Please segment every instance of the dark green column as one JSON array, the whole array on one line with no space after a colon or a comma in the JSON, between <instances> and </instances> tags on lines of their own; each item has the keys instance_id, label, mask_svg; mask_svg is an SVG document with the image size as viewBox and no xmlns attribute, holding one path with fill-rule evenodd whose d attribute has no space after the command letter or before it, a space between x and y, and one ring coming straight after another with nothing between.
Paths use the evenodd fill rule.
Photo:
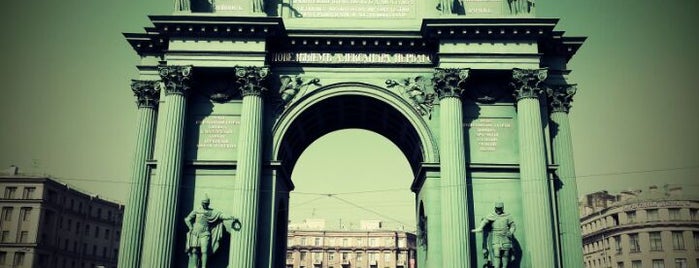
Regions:
<instances>
[{"instance_id":1,"label":"dark green column","mask_svg":"<svg viewBox=\"0 0 699 268\"><path fill-rule=\"evenodd\" d=\"M576 85L559 85L547 89L549 99L550 113L550 128L552 138L553 160L558 166L556 173L562 185L557 194L557 210L559 217L562 263L563 267L579 267L583 265L583 252L578 207L578 195L573 156L573 152L568 115L570 108L570 104L576 91Z\"/></svg>"},{"instance_id":2,"label":"dark green column","mask_svg":"<svg viewBox=\"0 0 699 268\"><path fill-rule=\"evenodd\" d=\"M156 88L159 81L136 80L132 80L131 87L137 99L139 119L137 125L137 137L131 180L131 184L128 201L126 203L122 225L118 262L118 267L123 268L138 267L140 264L143 241L144 227L146 212L146 200L148 191L149 171L146 165L146 161L152 157L155 127L155 119L159 98L160 91Z\"/></svg>"},{"instance_id":3,"label":"dark green column","mask_svg":"<svg viewBox=\"0 0 699 268\"><path fill-rule=\"evenodd\" d=\"M267 67L235 67L236 82L241 91L243 98L238 146L238 162L236 174L233 201L234 212L241 222L240 230L232 232L229 260L229 267L256 267L256 251L257 245L259 196L261 169L263 113L263 95L267 90L263 85L264 80L268 77L269 71Z\"/></svg>"},{"instance_id":4,"label":"dark green column","mask_svg":"<svg viewBox=\"0 0 699 268\"><path fill-rule=\"evenodd\" d=\"M553 232L551 203L546 160L543 128L541 116L540 97L543 90L538 86L547 76L547 69L513 69L513 83L515 87L515 95L517 99L517 112L520 153L520 177L526 242L523 248L523 253L530 257L532 267L555 267L554 241Z\"/></svg>"},{"instance_id":5,"label":"dark green column","mask_svg":"<svg viewBox=\"0 0 699 268\"><path fill-rule=\"evenodd\" d=\"M446 69L436 68L433 80L435 91L439 94L440 114L440 145L439 149L440 157L441 188L442 246L442 267L461 268L470 267L470 259L469 230L467 198L465 150L463 124L463 112L461 96L464 90L465 82L469 74L469 69Z\"/></svg>"},{"instance_id":6,"label":"dark green column","mask_svg":"<svg viewBox=\"0 0 699 268\"><path fill-rule=\"evenodd\" d=\"M177 224L182 224L182 220L175 217L178 206L178 195L181 177L182 159L182 150L185 115L186 96L190 88L189 84L191 76L192 66L164 66L159 68L165 92L164 102L160 111L159 120L163 120L156 144L158 149L156 157L157 163L157 173L151 180L146 221L146 231L144 241L144 248L141 267L158 268L167 268L172 267L173 253L184 251L175 249L175 233Z\"/></svg>"}]
</instances>

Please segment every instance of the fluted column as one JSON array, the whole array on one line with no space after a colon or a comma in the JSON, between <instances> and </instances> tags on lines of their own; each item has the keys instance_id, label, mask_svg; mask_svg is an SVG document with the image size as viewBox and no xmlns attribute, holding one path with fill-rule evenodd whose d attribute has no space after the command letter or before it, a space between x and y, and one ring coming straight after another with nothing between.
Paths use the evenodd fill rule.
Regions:
<instances>
[{"instance_id":1,"label":"fluted column","mask_svg":"<svg viewBox=\"0 0 699 268\"><path fill-rule=\"evenodd\" d=\"M132 80L131 88L137 98L138 109L139 117L137 127L136 147L133 162L129 197L125 207L124 215L122 224L118 262L118 268L125 268L138 267L140 263L141 252L143 243L144 225L146 213L146 200L148 191L149 171L146 165L146 161L152 157L155 126L155 117L160 93L157 86L158 81Z\"/></svg>"},{"instance_id":2,"label":"fluted column","mask_svg":"<svg viewBox=\"0 0 699 268\"><path fill-rule=\"evenodd\" d=\"M579 267L583 265L583 259L582 238L579 221L578 202L578 195L573 156L572 142L568 117L571 102L576 90L576 85L563 85L561 86L554 86L547 89L547 94L549 99L551 127L549 127L551 131L553 154L553 162L559 166L556 172L562 185L557 194L557 210L559 218L562 260L562 267Z\"/></svg>"},{"instance_id":3,"label":"fluted column","mask_svg":"<svg viewBox=\"0 0 699 268\"><path fill-rule=\"evenodd\" d=\"M463 123L463 114L461 96L464 90L465 82L469 74L469 69L445 69L437 68L433 80L435 91L439 94L440 106L440 157L441 185L442 249L442 267L459 268L465 268L470 267L469 225L468 221L465 153Z\"/></svg>"},{"instance_id":4,"label":"fluted column","mask_svg":"<svg viewBox=\"0 0 699 268\"><path fill-rule=\"evenodd\" d=\"M165 91L165 100L159 115L159 120L163 120L162 129L157 141L158 154L156 155L157 165L156 175L151 179L149 195L144 243L144 249L141 267L158 268L167 268L172 267L172 261L173 253L184 251L175 249L175 233L177 224L181 224L181 220L176 220L176 212L178 205L178 195L181 177L183 133L184 128L186 96L190 88L189 84L191 76L192 66L164 66L159 68L162 81L161 86Z\"/></svg>"},{"instance_id":5,"label":"fluted column","mask_svg":"<svg viewBox=\"0 0 699 268\"><path fill-rule=\"evenodd\" d=\"M256 267L257 227L259 200L259 190L261 171L262 134L263 118L263 95L268 89L262 85L269 72L268 67L236 67L235 72L237 83L243 96L239 138L238 143L238 162L235 183L233 201L234 212L241 222L240 229L232 232L228 267L232 268L245 267Z\"/></svg>"},{"instance_id":6,"label":"fluted column","mask_svg":"<svg viewBox=\"0 0 699 268\"><path fill-rule=\"evenodd\" d=\"M553 231L551 208L551 204L545 152L544 137L539 98L543 90L538 86L547 76L547 70L543 69L528 70L524 69L513 69L513 84L515 88L515 94L517 101L517 113L520 150L520 177L526 242L523 248L524 254L530 257L532 267L555 267L555 261Z\"/></svg>"}]
</instances>

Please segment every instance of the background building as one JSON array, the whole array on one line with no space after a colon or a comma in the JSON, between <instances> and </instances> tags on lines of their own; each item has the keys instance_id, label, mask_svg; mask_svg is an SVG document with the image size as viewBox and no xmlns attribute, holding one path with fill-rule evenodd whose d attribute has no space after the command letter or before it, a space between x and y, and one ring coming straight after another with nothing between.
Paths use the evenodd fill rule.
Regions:
<instances>
[{"instance_id":1,"label":"background building","mask_svg":"<svg viewBox=\"0 0 699 268\"><path fill-rule=\"evenodd\" d=\"M415 268L416 248L416 238L414 234L408 232L380 229L380 222L374 221L362 221L358 230L325 230L325 223L321 220L306 220L307 226L298 226L290 225L287 242L286 268L374 268L378 267L403 268Z\"/></svg>"},{"instance_id":2,"label":"background building","mask_svg":"<svg viewBox=\"0 0 699 268\"><path fill-rule=\"evenodd\" d=\"M588 194L580 205L585 267L644 268L694 268L699 267L699 199L695 193L688 195L683 193L681 187L672 187L667 185L661 188L652 185L647 191L623 191L616 195L609 194L605 191Z\"/></svg>"},{"instance_id":3,"label":"background building","mask_svg":"<svg viewBox=\"0 0 699 268\"><path fill-rule=\"evenodd\" d=\"M53 267L57 268L70 267L116 267L123 209L122 205L102 199L96 196L86 194L47 177L19 175L16 168L11 168L7 174L0 174L0 263L0 267Z\"/></svg>"}]
</instances>

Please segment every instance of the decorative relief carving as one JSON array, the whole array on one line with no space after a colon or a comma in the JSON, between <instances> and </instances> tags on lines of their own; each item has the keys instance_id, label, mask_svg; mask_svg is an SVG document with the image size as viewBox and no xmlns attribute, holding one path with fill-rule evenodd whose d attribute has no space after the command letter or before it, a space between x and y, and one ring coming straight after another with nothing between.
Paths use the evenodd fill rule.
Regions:
<instances>
[{"instance_id":1,"label":"decorative relief carving","mask_svg":"<svg viewBox=\"0 0 699 268\"><path fill-rule=\"evenodd\" d=\"M190 81L191 83L192 65L188 66L162 66L158 67L162 82L161 86L164 86L164 88L166 95L173 94L186 95L191 88Z\"/></svg>"},{"instance_id":2,"label":"decorative relief carving","mask_svg":"<svg viewBox=\"0 0 699 268\"><path fill-rule=\"evenodd\" d=\"M434 85L434 88L438 95L440 100L447 97L453 97L460 98L465 89L465 83L469 75L470 69L462 69L452 68L446 69L440 68L436 68L434 74L432 81Z\"/></svg>"},{"instance_id":3,"label":"decorative relief carving","mask_svg":"<svg viewBox=\"0 0 699 268\"><path fill-rule=\"evenodd\" d=\"M411 101L414 109L424 116L428 114L431 118L431 113L434 105L434 101L436 98L436 93L427 93L427 82L422 75L416 77L403 79L399 82L394 80L386 80L386 85L390 88L398 86L400 89L401 94Z\"/></svg>"},{"instance_id":4,"label":"decorative relief carving","mask_svg":"<svg viewBox=\"0 0 699 268\"><path fill-rule=\"evenodd\" d=\"M264 84L269 75L269 68L265 66L263 67L248 66L244 67L236 66L235 69L236 83L241 92L242 96L252 95L261 96L267 89Z\"/></svg>"},{"instance_id":5,"label":"decorative relief carving","mask_svg":"<svg viewBox=\"0 0 699 268\"><path fill-rule=\"evenodd\" d=\"M159 99L159 93L160 93L158 84L160 84L160 81L146 80L132 80L131 87L134 94L137 98L136 102L139 108L157 108L158 103Z\"/></svg>"},{"instance_id":6,"label":"decorative relief carving","mask_svg":"<svg viewBox=\"0 0 699 268\"><path fill-rule=\"evenodd\" d=\"M313 85L317 87L320 86L320 79L313 77L314 78L299 76L293 76L293 77L284 75L280 77L280 83L279 94L282 101L286 108L297 96L301 96L305 95L311 85ZM299 93L303 90L303 91L300 95Z\"/></svg>"},{"instance_id":7,"label":"decorative relief carving","mask_svg":"<svg viewBox=\"0 0 699 268\"><path fill-rule=\"evenodd\" d=\"M577 90L577 85L572 84L570 85L552 85L547 87L546 91L548 98L548 102L552 112L563 112L568 113L570 109L572 100Z\"/></svg>"},{"instance_id":8,"label":"decorative relief carving","mask_svg":"<svg viewBox=\"0 0 699 268\"><path fill-rule=\"evenodd\" d=\"M542 82L547 78L547 69L522 69L514 68L512 79L513 77L512 85L515 91L514 97L518 100L525 98L537 98L543 93L543 89L538 85Z\"/></svg>"}]
</instances>

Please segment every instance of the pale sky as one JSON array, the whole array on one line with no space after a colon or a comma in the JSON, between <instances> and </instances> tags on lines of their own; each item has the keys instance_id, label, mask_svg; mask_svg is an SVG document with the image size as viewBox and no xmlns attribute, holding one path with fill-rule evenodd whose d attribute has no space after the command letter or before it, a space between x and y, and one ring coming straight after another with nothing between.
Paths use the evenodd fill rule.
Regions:
<instances>
[{"instance_id":1,"label":"pale sky","mask_svg":"<svg viewBox=\"0 0 699 268\"><path fill-rule=\"evenodd\" d=\"M136 132L137 111L129 85L131 79L136 77L137 56L122 36L121 32L142 32L143 27L150 26L147 14L167 14L171 12L171 0L139 1L33 0L8 2L0 19L4 28L0 54L4 63L0 78L3 83L0 99L0 169L15 163L22 171L49 174L79 188L121 202L126 200ZM694 0L606 0L571 1L538 0L539 17L561 17L557 30L565 30L568 35L590 37L570 63L571 81L579 85L570 116L580 194L606 189L613 192L630 188L645 188L652 184L681 184L695 190L699 188L699 93L695 81L699 74L699 41L692 26L698 25L699 2ZM297 186L296 193L292 193L291 219L295 221L310 217L327 218L330 226L363 218L382 219L393 224L414 224L413 197L408 188L412 179L407 162L395 145L377 134L358 130L346 130L324 136L309 147L298 162L292 178ZM315 193L338 194L332 197L314 195ZM366 206L378 213L366 212Z\"/></svg>"}]
</instances>

